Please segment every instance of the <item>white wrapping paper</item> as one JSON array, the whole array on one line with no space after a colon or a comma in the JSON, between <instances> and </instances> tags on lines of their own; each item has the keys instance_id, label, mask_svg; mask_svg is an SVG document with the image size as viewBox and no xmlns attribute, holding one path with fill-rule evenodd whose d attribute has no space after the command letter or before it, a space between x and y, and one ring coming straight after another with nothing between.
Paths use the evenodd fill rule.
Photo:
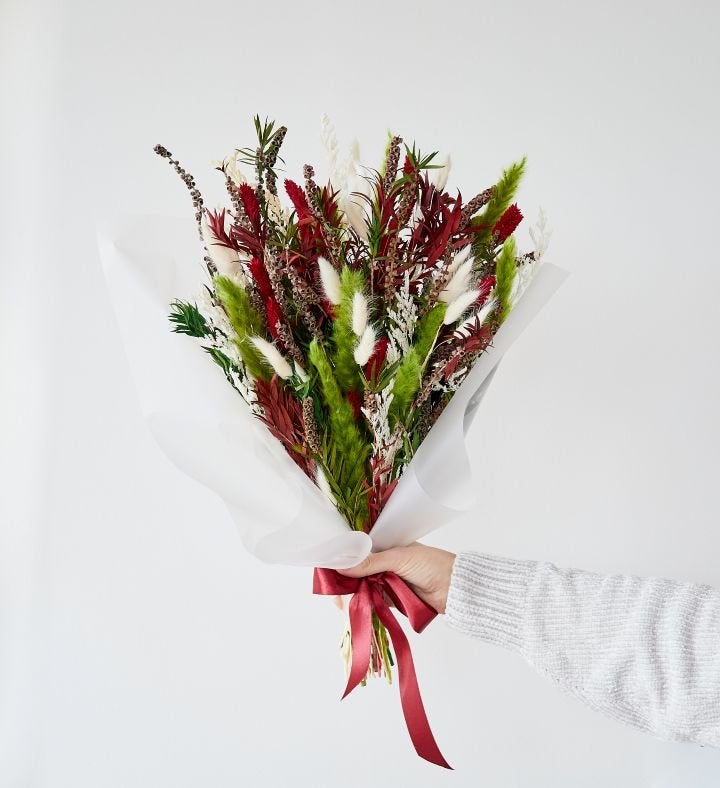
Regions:
<instances>
[{"instance_id":1,"label":"white wrapping paper","mask_svg":"<svg viewBox=\"0 0 720 788\"><path fill-rule=\"evenodd\" d=\"M359 562L371 551L410 543L471 509L477 497L465 446L465 433L500 360L568 275L568 271L543 261L529 285L417 451L370 534L352 531L314 483L299 469L261 422L252 416L241 398L194 339L171 333L168 315L170 302L176 298L193 301L206 277L199 240L192 220L161 217L132 217L105 225L98 230L100 256L143 413L161 449L178 468L222 497L247 549L264 562L343 569Z\"/></svg>"}]
</instances>

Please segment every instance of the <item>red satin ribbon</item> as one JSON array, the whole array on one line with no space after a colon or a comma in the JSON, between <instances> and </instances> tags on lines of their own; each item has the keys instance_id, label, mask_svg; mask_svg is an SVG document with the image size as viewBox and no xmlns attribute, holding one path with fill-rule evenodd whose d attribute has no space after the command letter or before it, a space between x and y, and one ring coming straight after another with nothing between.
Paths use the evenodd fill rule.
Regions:
<instances>
[{"instance_id":1,"label":"red satin ribbon","mask_svg":"<svg viewBox=\"0 0 720 788\"><path fill-rule=\"evenodd\" d=\"M385 572L362 578L350 578L330 569L314 569L313 594L338 595L353 594L349 607L352 648L352 664L343 699L365 678L369 669L372 633L372 612L376 614L387 630L394 648L398 669L401 704L410 737L419 756L444 768L452 769L442 755L432 733L422 701L409 643L405 634L386 601L384 593L390 598L400 612L405 615L416 632L421 632L437 615L436 611L417 596L400 577L391 572Z\"/></svg>"}]
</instances>

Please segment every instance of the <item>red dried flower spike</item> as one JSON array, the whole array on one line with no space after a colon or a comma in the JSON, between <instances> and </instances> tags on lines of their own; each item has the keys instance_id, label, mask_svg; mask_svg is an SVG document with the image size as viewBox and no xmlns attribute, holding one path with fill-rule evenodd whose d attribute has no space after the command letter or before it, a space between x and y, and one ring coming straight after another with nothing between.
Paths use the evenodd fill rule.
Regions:
<instances>
[{"instance_id":1,"label":"red dried flower spike","mask_svg":"<svg viewBox=\"0 0 720 788\"><path fill-rule=\"evenodd\" d=\"M508 207L494 226L493 231L498 243L503 243L515 230L521 221L523 216L520 210L516 204L513 204Z\"/></svg>"}]
</instances>

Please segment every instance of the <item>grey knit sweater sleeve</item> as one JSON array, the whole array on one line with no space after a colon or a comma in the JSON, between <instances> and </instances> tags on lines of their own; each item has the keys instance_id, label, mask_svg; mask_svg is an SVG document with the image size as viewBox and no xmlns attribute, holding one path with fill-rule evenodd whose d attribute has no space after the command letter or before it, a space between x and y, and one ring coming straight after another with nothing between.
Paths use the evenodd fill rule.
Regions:
<instances>
[{"instance_id":1,"label":"grey knit sweater sleeve","mask_svg":"<svg viewBox=\"0 0 720 788\"><path fill-rule=\"evenodd\" d=\"M692 742L720 747L720 592L712 587L656 578L600 574L574 569L561 569L550 563L515 560L466 551L457 555L452 572L445 619L453 629L520 653L535 669L594 709L661 739Z\"/></svg>"}]
</instances>

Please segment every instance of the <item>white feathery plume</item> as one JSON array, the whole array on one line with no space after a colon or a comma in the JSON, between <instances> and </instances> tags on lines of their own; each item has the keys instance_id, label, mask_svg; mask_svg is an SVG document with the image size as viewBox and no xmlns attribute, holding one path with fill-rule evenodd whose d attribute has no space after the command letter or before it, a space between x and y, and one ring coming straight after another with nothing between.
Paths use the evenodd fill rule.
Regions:
<instances>
[{"instance_id":1,"label":"white feathery plume","mask_svg":"<svg viewBox=\"0 0 720 788\"><path fill-rule=\"evenodd\" d=\"M480 291L476 289L472 289L464 292L456 298L448 305L443 322L446 325L450 325L458 320L462 315L480 295Z\"/></svg>"},{"instance_id":2,"label":"white feathery plume","mask_svg":"<svg viewBox=\"0 0 720 788\"><path fill-rule=\"evenodd\" d=\"M365 220L365 213L362 206L355 201L352 196L348 196L342 199L341 209L349 225L363 241L367 241L368 235L367 224Z\"/></svg>"},{"instance_id":3,"label":"white feathery plume","mask_svg":"<svg viewBox=\"0 0 720 788\"><path fill-rule=\"evenodd\" d=\"M233 151L221 161L217 160L211 162L211 164L214 168L222 170L226 176L230 178L234 185L239 186L247 181L238 168L237 159L237 152Z\"/></svg>"},{"instance_id":4,"label":"white feathery plume","mask_svg":"<svg viewBox=\"0 0 720 788\"><path fill-rule=\"evenodd\" d=\"M316 484L323 494L331 501L333 505L337 506L337 501L332 492L330 485L322 467L318 464L316 464L315 476Z\"/></svg>"},{"instance_id":5,"label":"white feathery plume","mask_svg":"<svg viewBox=\"0 0 720 788\"><path fill-rule=\"evenodd\" d=\"M204 216L201 222L201 231L204 243L209 256L220 275L227 277L239 283L242 287L246 287L247 280L241 265L240 258L237 251L221 244L216 237Z\"/></svg>"},{"instance_id":6,"label":"white feathery plume","mask_svg":"<svg viewBox=\"0 0 720 788\"><path fill-rule=\"evenodd\" d=\"M456 254L447 269L449 273L454 273L460 265L461 265L467 260L470 255L472 251L472 244L468 244L466 247Z\"/></svg>"},{"instance_id":7,"label":"white feathery plume","mask_svg":"<svg viewBox=\"0 0 720 788\"><path fill-rule=\"evenodd\" d=\"M369 325L366 326L354 351L354 359L359 366L365 366L373 354L375 347L376 338L374 329Z\"/></svg>"},{"instance_id":8,"label":"white feathery plume","mask_svg":"<svg viewBox=\"0 0 720 788\"><path fill-rule=\"evenodd\" d=\"M530 228L529 233L535 247L533 261L518 265L509 297L511 308L518 302L541 266L543 258L547 250L551 233L547 226L547 216L541 207L538 213L538 219L535 226Z\"/></svg>"},{"instance_id":9,"label":"white feathery plume","mask_svg":"<svg viewBox=\"0 0 720 788\"><path fill-rule=\"evenodd\" d=\"M348 223L363 240L367 240L367 228L365 208L365 200L360 195L370 196L370 186L367 179L361 175L359 165L353 161L349 166L349 171L346 183L346 189L341 198L340 205Z\"/></svg>"},{"instance_id":10,"label":"white feathery plume","mask_svg":"<svg viewBox=\"0 0 720 788\"><path fill-rule=\"evenodd\" d=\"M496 296L487 297L486 301L480 309L456 327L456 333L466 337L467 330L478 321L480 325L484 324L491 313L496 307L498 302Z\"/></svg>"},{"instance_id":11,"label":"white feathery plume","mask_svg":"<svg viewBox=\"0 0 720 788\"><path fill-rule=\"evenodd\" d=\"M361 336L365 330L368 320L368 306L367 299L361 291L356 291L353 296L352 309L352 329L356 336Z\"/></svg>"},{"instance_id":12,"label":"white feathery plume","mask_svg":"<svg viewBox=\"0 0 720 788\"><path fill-rule=\"evenodd\" d=\"M448 153L444 158L439 161L438 164L442 164L442 167L432 170L430 181L439 191L443 191L446 185L451 166L451 157Z\"/></svg>"},{"instance_id":13,"label":"white feathery plume","mask_svg":"<svg viewBox=\"0 0 720 788\"><path fill-rule=\"evenodd\" d=\"M251 342L263 356L278 376L285 380L292 376L293 371L288 361L273 344L258 336L254 336L249 338Z\"/></svg>"},{"instance_id":14,"label":"white feathery plume","mask_svg":"<svg viewBox=\"0 0 720 788\"><path fill-rule=\"evenodd\" d=\"M548 247L551 234L551 230L547 226L547 215L541 206L538 212L538 219L534 228L532 226L529 231L530 236L535 246L535 264L539 262L546 252Z\"/></svg>"},{"instance_id":15,"label":"white feathery plume","mask_svg":"<svg viewBox=\"0 0 720 788\"><path fill-rule=\"evenodd\" d=\"M320 121L321 127L320 136L328 157L329 173L329 179L336 188L341 177L338 171L338 155L339 149L335 129L327 114L323 113Z\"/></svg>"},{"instance_id":16,"label":"white feathery plume","mask_svg":"<svg viewBox=\"0 0 720 788\"><path fill-rule=\"evenodd\" d=\"M318 261L321 283L328 299L333 305L339 304L341 300L341 287L340 278L336 270L326 258L319 256Z\"/></svg>"},{"instance_id":17,"label":"white feathery plume","mask_svg":"<svg viewBox=\"0 0 720 788\"><path fill-rule=\"evenodd\" d=\"M408 353L410 349L418 316L418 309L410 289L410 272L406 269L402 286L395 292L396 304L394 309L388 306L387 315L391 322L388 328L388 336L389 342L387 350L387 362L392 364Z\"/></svg>"},{"instance_id":18,"label":"white feathery plume","mask_svg":"<svg viewBox=\"0 0 720 788\"><path fill-rule=\"evenodd\" d=\"M460 295L468 289L470 282L470 278L473 262L472 260L467 260L458 266L456 270L444 289L439 293L439 300L445 303L449 304L456 300Z\"/></svg>"},{"instance_id":19,"label":"white feathery plume","mask_svg":"<svg viewBox=\"0 0 720 788\"><path fill-rule=\"evenodd\" d=\"M282 225L286 223L289 217L289 212L284 209L278 196L265 189L265 195L268 218L277 225Z\"/></svg>"},{"instance_id":20,"label":"white feathery plume","mask_svg":"<svg viewBox=\"0 0 720 788\"><path fill-rule=\"evenodd\" d=\"M394 397L393 391L395 380L394 376L383 390L374 394L374 407L368 409L362 406L361 410L368 422L373 436L373 456L383 456L385 460L392 457L402 439L402 435L390 429L389 410Z\"/></svg>"}]
</instances>

